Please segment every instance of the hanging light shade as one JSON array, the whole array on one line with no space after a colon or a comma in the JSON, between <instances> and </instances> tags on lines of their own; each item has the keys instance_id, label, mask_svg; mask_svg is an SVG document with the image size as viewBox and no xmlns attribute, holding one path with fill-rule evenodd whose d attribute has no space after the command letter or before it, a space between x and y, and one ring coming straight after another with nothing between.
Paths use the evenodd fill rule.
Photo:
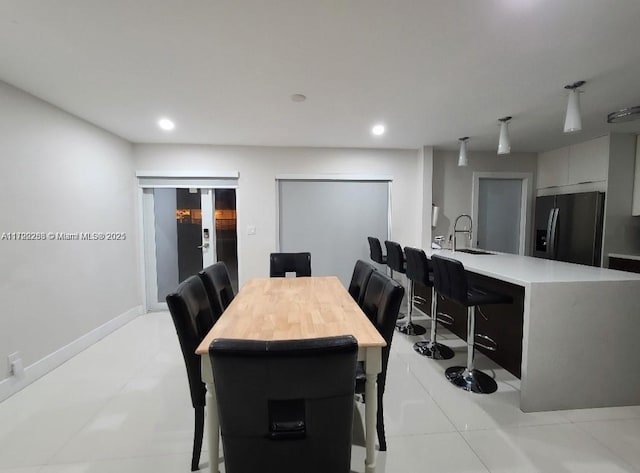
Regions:
<instances>
[{"instance_id":1,"label":"hanging light shade","mask_svg":"<svg viewBox=\"0 0 640 473\"><path fill-rule=\"evenodd\" d=\"M511 147L509 134L508 129L508 124L512 117L508 116L499 119L500 125L499 143L498 146L497 154L502 155L511 153Z\"/></svg>"},{"instance_id":2,"label":"hanging light shade","mask_svg":"<svg viewBox=\"0 0 640 473\"><path fill-rule=\"evenodd\" d=\"M470 137L461 137L463 138L459 138L460 146L458 162L458 167L466 166L468 165L467 146L467 142L469 138Z\"/></svg>"},{"instance_id":3,"label":"hanging light shade","mask_svg":"<svg viewBox=\"0 0 640 473\"><path fill-rule=\"evenodd\" d=\"M567 107L564 126L564 132L569 133L579 131L582 129L582 125L580 105L580 100L579 96L580 92L579 88L585 84L585 81L579 81L572 84L566 85L565 89L569 90L568 102Z\"/></svg>"}]
</instances>

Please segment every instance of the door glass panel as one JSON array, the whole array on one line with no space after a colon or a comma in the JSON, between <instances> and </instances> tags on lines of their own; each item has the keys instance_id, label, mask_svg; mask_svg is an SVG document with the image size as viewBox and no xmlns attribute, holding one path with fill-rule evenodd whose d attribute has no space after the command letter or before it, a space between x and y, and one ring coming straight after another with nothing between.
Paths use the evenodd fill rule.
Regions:
<instances>
[{"instance_id":1,"label":"door glass panel","mask_svg":"<svg viewBox=\"0 0 640 473\"><path fill-rule=\"evenodd\" d=\"M202 269L202 252L199 247L202 243L202 222L200 190L165 188L158 188L153 191L154 197L155 244L156 248L157 294L158 302L164 302L166 295L173 291L179 283Z\"/></svg>"},{"instance_id":2,"label":"door glass panel","mask_svg":"<svg viewBox=\"0 0 640 473\"><path fill-rule=\"evenodd\" d=\"M215 239L217 260L225 263L228 268L233 288L237 293L238 287L238 270L237 247L236 194L235 189L215 189Z\"/></svg>"},{"instance_id":3,"label":"door glass panel","mask_svg":"<svg viewBox=\"0 0 640 473\"><path fill-rule=\"evenodd\" d=\"M479 180L477 238L477 246L483 249L515 254L519 254L520 238L522 189L522 179L491 179L483 178Z\"/></svg>"},{"instance_id":4,"label":"door glass panel","mask_svg":"<svg viewBox=\"0 0 640 473\"><path fill-rule=\"evenodd\" d=\"M156 261L157 285L157 293L158 301L164 301L167 294L174 290L179 283L178 260L178 245L176 227L176 189L154 189L154 214Z\"/></svg>"},{"instance_id":5,"label":"door glass panel","mask_svg":"<svg viewBox=\"0 0 640 473\"><path fill-rule=\"evenodd\" d=\"M176 189L177 199L176 222L177 230L179 281L181 282L203 269L202 262L202 222L201 193L200 189Z\"/></svg>"},{"instance_id":6,"label":"door glass panel","mask_svg":"<svg viewBox=\"0 0 640 473\"><path fill-rule=\"evenodd\" d=\"M236 219L236 190L231 189L148 188L143 193L151 198L143 201L143 217L145 232L145 248L147 296L148 305L152 310L163 309L167 294L171 293L183 281L199 272L206 265L219 261L225 262L228 268L232 285L237 292L238 286L237 228Z\"/></svg>"}]
</instances>

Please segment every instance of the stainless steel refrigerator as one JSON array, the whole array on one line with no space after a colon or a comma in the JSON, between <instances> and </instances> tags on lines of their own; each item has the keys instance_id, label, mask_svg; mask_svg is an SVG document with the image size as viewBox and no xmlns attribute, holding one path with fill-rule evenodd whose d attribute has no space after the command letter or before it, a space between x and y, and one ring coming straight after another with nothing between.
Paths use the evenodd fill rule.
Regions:
<instances>
[{"instance_id":1,"label":"stainless steel refrigerator","mask_svg":"<svg viewBox=\"0 0 640 473\"><path fill-rule=\"evenodd\" d=\"M605 194L601 192L586 192L588 193L562 194L538 197L536 201L534 244L533 256L550 259L594 266L600 266L602 243L604 203Z\"/></svg>"}]
</instances>

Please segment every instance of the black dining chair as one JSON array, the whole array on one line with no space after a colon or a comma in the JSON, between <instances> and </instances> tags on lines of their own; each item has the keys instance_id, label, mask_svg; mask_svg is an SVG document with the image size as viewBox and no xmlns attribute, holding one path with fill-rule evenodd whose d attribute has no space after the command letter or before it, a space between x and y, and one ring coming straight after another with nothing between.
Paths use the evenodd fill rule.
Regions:
<instances>
[{"instance_id":1,"label":"black dining chair","mask_svg":"<svg viewBox=\"0 0 640 473\"><path fill-rule=\"evenodd\" d=\"M362 302L367 285L370 277L375 268L370 264L362 260L357 260L355 264L354 269L348 290L348 291L355 301L360 305Z\"/></svg>"},{"instance_id":2,"label":"black dining chair","mask_svg":"<svg viewBox=\"0 0 640 473\"><path fill-rule=\"evenodd\" d=\"M405 290L399 283L378 271L374 271L370 276L361 306L362 310L376 328L386 342L386 346L382 348L382 369L377 378L377 413L376 426L380 451L386 451L386 441L384 425L383 396L385 388L388 360L395 327L399 311L404 295ZM366 378L363 363L359 363L356 378L356 393L364 395Z\"/></svg>"},{"instance_id":3,"label":"black dining chair","mask_svg":"<svg viewBox=\"0 0 640 473\"><path fill-rule=\"evenodd\" d=\"M204 285L210 300L210 304L216 315L216 321L224 311L233 300L235 296L226 264L222 261L209 266L198 273Z\"/></svg>"},{"instance_id":4,"label":"black dining chair","mask_svg":"<svg viewBox=\"0 0 640 473\"><path fill-rule=\"evenodd\" d=\"M201 363L200 356L196 355L195 350L212 327L216 318L211 308L208 295L200 278L194 275L182 282L166 299L177 334L186 367L192 403L195 415L194 432L191 471L198 471L203 437L206 388L201 378Z\"/></svg>"},{"instance_id":5,"label":"black dining chair","mask_svg":"<svg viewBox=\"0 0 640 473\"><path fill-rule=\"evenodd\" d=\"M348 336L280 341L267 341L215 339L209 349L216 391L226 473L276 472L281 473L350 473L352 435L354 384L358 346L354 337Z\"/></svg>"},{"instance_id":6,"label":"black dining chair","mask_svg":"<svg viewBox=\"0 0 640 473\"><path fill-rule=\"evenodd\" d=\"M287 272L295 272L297 277L311 277L311 254L308 252L301 252L297 253L270 253L270 277L285 277Z\"/></svg>"}]
</instances>

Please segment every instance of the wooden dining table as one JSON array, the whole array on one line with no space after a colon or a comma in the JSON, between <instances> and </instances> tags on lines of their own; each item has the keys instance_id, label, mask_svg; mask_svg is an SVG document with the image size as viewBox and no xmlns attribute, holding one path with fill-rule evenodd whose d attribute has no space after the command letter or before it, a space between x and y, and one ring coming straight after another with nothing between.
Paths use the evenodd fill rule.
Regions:
<instances>
[{"instance_id":1,"label":"wooden dining table","mask_svg":"<svg viewBox=\"0 0 640 473\"><path fill-rule=\"evenodd\" d=\"M376 466L375 446L377 401L376 388L377 374L381 372L382 364L381 351L386 342L347 291L337 277L325 277L279 278L258 278L249 280L241 289L232 302L198 347L196 353L201 356L203 381L206 385L206 419L211 473L218 473L219 455L219 424L212 367L209 355L209 346L214 339L263 340L286 340L316 338L344 335L353 335L358 343L358 359L364 362L366 375L365 394L365 442L366 446L365 473L374 473Z\"/></svg>"}]
</instances>

